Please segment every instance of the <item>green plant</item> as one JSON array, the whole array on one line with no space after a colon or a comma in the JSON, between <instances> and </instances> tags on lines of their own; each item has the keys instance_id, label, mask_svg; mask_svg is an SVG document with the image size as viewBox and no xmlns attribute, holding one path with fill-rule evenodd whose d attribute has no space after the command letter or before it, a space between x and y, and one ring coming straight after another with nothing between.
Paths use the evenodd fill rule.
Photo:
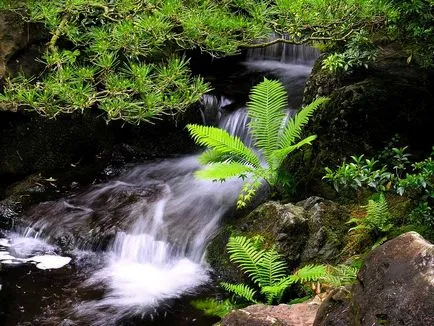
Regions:
<instances>
[{"instance_id":1,"label":"green plant","mask_svg":"<svg viewBox=\"0 0 434 326\"><path fill-rule=\"evenodd\" d=\"M363 188L369 188L375 191L385 191L391 187L390 183L393 178L393 174L387 171L387 166L383 165L380 169L375 169L379 162L374 159L365 159L363 155L359 156L351 156L352 163L344 163L334 171L328 167L325 168L326 173L323 178L333 184L335 190L338 192L342 189L346 189L350 188L356 190Z\"/></svg>"},{"instance_id":2,"label":"green plant","mask_svg":"<svg viewBox=\"0 0 434 326\"><path fill-rule=\"evenodd\" d=\"M391 218L387 202L383 194L380 194L377 200L369 200L368 205L364 207L366 210L366 214L363 218L359 216L351 218L347 223L357 225L349 229L352 234L356 245L360 244L363 240L372 239L375 241L374 248L387 240L387 234L394 225L391 222Z\"/></svg>"},{"instance_id":3,"label":"green plant","mask_svg":"<svg viewBox=\"0 0 434 326\"><path fill-rule=\"evenodd\" d=\"M307 265L297 271L291 275L287 275L287 267L281 256L277 252L275 248L263 250L258 242L252 239L242 236L236 236L229 239L227 246L228 253L230 254L230 260L238 265L243 272L247 275L257 289L247 284L234 284L223 282L220 284L225 290L248 302L261 302L264 297L266 304L280 303L285 290L292 284L297 283L304 284L302 283L320 282L321 284L336 285L348 284L354 281L358 269L342 265L336 267L321 265Z\"/></svg>"},{"instance_id":4,"label":"green plant","mask_svg":"<svg viewBox=\"0 0 434 326\"><path fill-rule=\"evenodd\" d=\"M253 87L247 109L247 114L250 119L249 130L254 140L254 144L261 154L246 146L238 137L230 135L227 131L214 127L191 124L186 126L195 142L210 148L201 155L199 160L206 167L196 172L196 176L200 178L224 181L229 178L238 177L245 181L237 203L238 207L243 207L253 196L264 180L271 186L275 186L279 181L278 177L280 167L284 159L293 151L313 141L317 137L313 135L300 139L303 126L308 122L309 118L318 107L328 99L319 98L299 111L295 116L282 126L285 116L284 110L287 105L287 96L285 88L280 82L266 79L263 82Z\"/></svg>"},{"instance_id":5,"label":"green plant","mask_svg":"<svg viewBox=\"0 0 434 326\"><path fill-rule=\"evenodd\" d=\"M235 308L229 299L223 300L219 300L212 298L207 298L203 299L192 300L191 304L197 309L203 311L205 315L212 316L216 316L222 318L232 310Z\"/></svg>"}]
</instances>

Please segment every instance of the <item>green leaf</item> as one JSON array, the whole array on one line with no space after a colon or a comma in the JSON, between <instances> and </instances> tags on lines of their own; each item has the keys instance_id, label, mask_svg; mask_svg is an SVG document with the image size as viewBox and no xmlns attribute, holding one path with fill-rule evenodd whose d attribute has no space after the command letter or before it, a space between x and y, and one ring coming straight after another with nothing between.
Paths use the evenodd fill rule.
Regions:
<instances>
[{"instance_id":1,"label":"green leaf","mask_svg":"<svg viewBox=\"0 0 434 326\"><path fill-rule=\"evenodd\" d=\"M287 93L282 83L272 80L264 79L264 81L252 88L250 98L248 105L248 115L251 119L249 125L250 131L254 139L256 145L263 153L269 165L271 166L270 161L271 153L279 147L279 134L282 123L285 116L284 110L287 106Z\"/></svg>"},{"instance_id":2,"label":"green leaf","mask_svg":"<svg viewBox=\"0 0 434 326\"><path fill-rule=\"evenodd\" d=\"M244 177L251 173L255 170L251 167L240 163L234 162L224 162L222 163L213 163L209 164L204 168L195 172L195 176L201 179L224 180L228 178L237 177Z\"/></svg>"}]
</instances>

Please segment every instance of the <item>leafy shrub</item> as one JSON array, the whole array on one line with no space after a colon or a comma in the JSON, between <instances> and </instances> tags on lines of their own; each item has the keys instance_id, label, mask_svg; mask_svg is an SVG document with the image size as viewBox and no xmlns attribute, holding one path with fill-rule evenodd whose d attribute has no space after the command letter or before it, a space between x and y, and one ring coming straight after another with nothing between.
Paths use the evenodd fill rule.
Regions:
<instances>
[{"instance_id":1,"label":"leafy shrub","mask_svg":"<svg viewBox=\"0 0 434 326\"><path fill-rule=\"evenodd\" d=\"M313 141L317 136L312 135L300 140L303 126L307 124L309 118L318 107L328 99L319 98L301 110L282 127L286 115L284 110L287 106L287 96L285 88L280 82L266 79L252 89L247 109L247 113L250 119L249 129L257 149L262 152L258 153L244 144L239 137L230 135L227 131L214 127L191 124L187 127L195 142L209 148L199 158L200 162L205 165L204 169L197 171L196 176L201 178L224 181L229 178L238 177L244 180L243 188L238 200L237 207L243 207L252 198L264 179L269 185L274 186L278 183L279 169L284 159L293 151Z\"/></svg>"}]
</instances>

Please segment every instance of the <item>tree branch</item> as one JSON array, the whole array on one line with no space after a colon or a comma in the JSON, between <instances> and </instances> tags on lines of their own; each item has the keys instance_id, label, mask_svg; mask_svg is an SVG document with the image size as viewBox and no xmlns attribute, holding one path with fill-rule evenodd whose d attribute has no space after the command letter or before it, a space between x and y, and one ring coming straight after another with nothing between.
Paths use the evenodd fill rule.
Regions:
<instances>
[{"instance_id":1,"label":"tree branch","mask_svg":"<svg viewBox=\"0 0 434 326\"><path fill-rule=\"evenodd\" d=\"M356 30L352 29L350 31L343 36L338 38L332 36L318 37L311 36L303 39L297 40L292 39L278 38L268 42L257 43L253 44L244 44L240 46L243 48L260 48L280 43L296 45L301 45L306 44L313 41L335 41L335 42L347 40L355 31Z\"/></svg>"}]
</instances>

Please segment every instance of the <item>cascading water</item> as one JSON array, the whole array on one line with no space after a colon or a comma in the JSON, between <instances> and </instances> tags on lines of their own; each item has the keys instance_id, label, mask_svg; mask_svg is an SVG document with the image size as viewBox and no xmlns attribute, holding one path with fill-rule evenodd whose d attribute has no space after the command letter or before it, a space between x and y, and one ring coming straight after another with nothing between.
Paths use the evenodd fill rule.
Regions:
<instances>
[{"instance_id":1,"label":"cascading water","mask_svg":"<svg viewBox=\"0 0 434 326\"><path fill-rule=\"evenodd\" d=\"M0 263L37 263L46 268L59 267L69 263L70 256L77 280L64 286L75 287L74 294L57 307L57 311L45 317L43 325L59 325L65 317L74 325L115 325L132 316L150 315L165 302L195 292L197 288L210 281L209 270L204 259L206 246L216 230L223 215L233 208L241 186L240 180L227 181L223 183L196 180L192 174L200 167L196 155L182 158L158 161L132 166L115 180L94 186L86 192L55 202L42 203L31 209L23 219L30 226L7 239L0 239ZM274 46L261 51L253 50L248 53L243 67L251 71L274 76L282 80L290 90L290 97L299 97L290 105L295 108L300 99L304 85L318 52L305 48L283 45L283 50ZM203 99L202 116L206 122L218 121L219 126L238 136L248 145L252 145L252 140L248 132L246 110L240 102L240 109L234 111L228 110L231 98L207 96Z\"/></svg>"}]
</instances>

